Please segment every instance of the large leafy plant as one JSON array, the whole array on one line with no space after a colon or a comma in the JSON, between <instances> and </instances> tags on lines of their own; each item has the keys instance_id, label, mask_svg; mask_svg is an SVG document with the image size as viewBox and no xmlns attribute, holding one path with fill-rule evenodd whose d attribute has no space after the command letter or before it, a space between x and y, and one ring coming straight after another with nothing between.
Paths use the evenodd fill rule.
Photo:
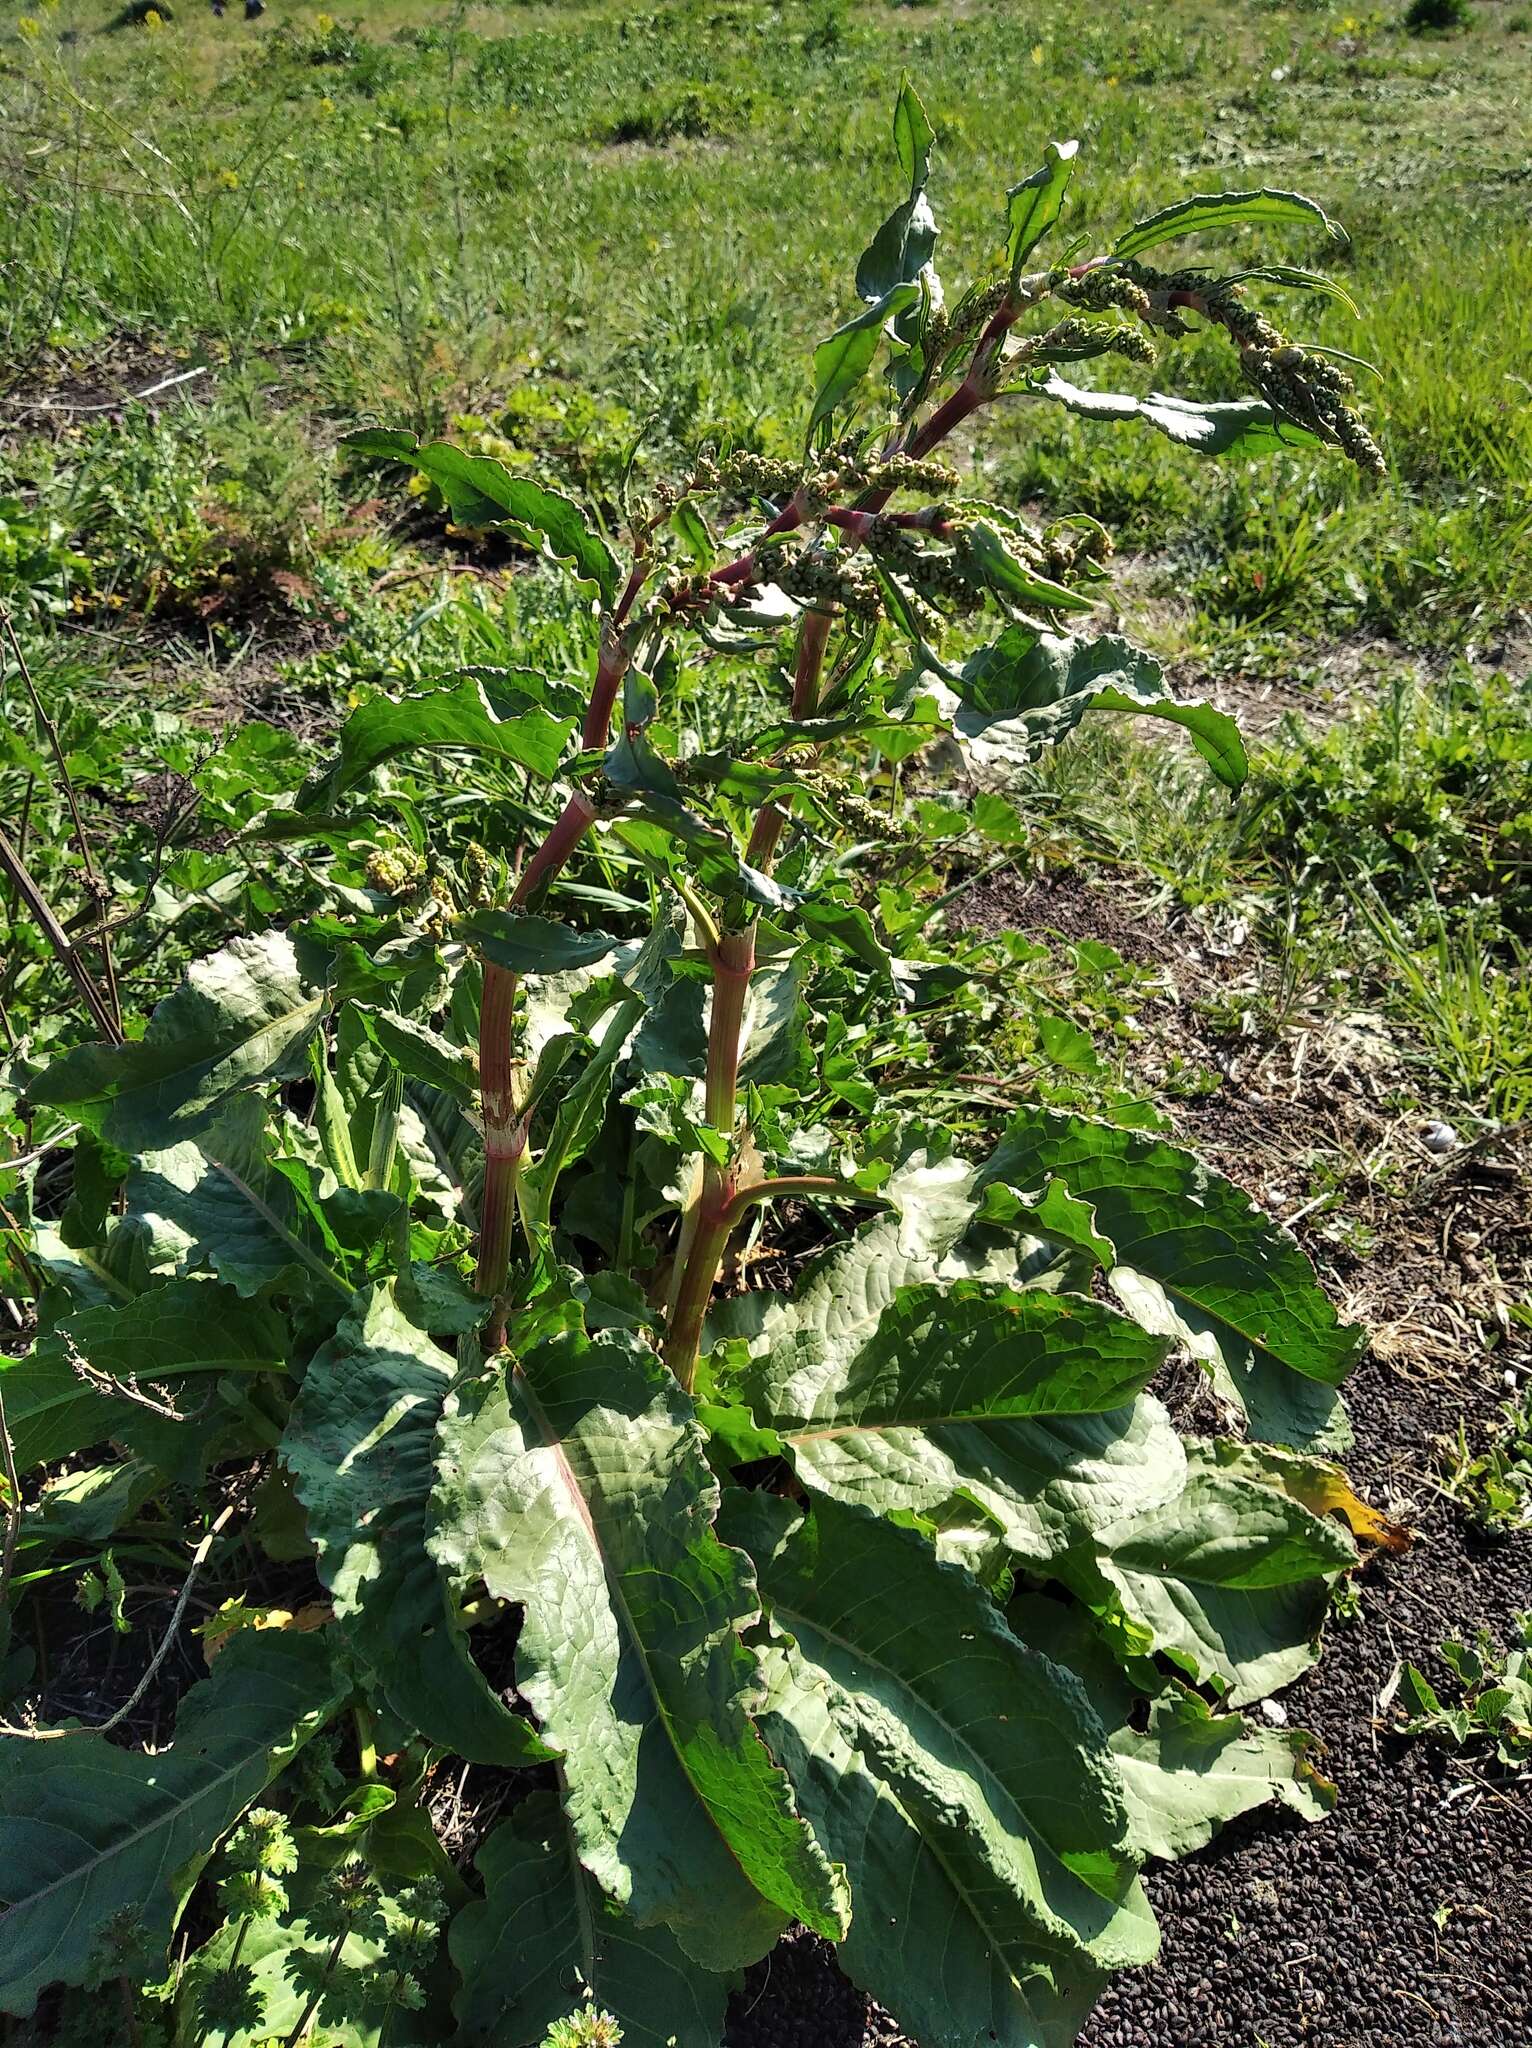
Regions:
<instances>
[{"instance_id":1,"label":"large leafy plant","mask_svg":"<svg viewBox=\"0 0 1532 2048\"><path fill-rule=\"evenodd\" d=\"M1010 192L1000 268L949 301L937 281L927 116L906 86L894 122L905 193L857 265L860 310L819 346L801 456L713 455L630 511L627 557L566 497L492 460L381 428L351 436L357 454L412 466L462 528L497 528L575 577L594 615L594 677L466 668L418 694L361 701L294 803L267 808L246 844L291 913L197 961L140 1032L75 1046L17 1075L41 1142L73 1125L73 1197L18 1250L39 1330L0 1378L16 1471L50 1476L10 1520L18 1587L85 1542L136 1542L170 1489L201 1489L308 1593L277 1601L258 1578L221 1618L217 1664L186 1699L168 1752L141 1756L83 1728L17 1728L0 1748L0 2008L26 2015L45 1988L123 1981L132 2020L187 2040L536 2041L588 1999L635 2043L717 2041L731 1985L795 1923L839 1943L844 1968L924 2044L1068 2041L1106 1973L1156 1952L1141 1866L1196 1849L1225 1818L1273 1798L1314 1819L1331 1800L1300 1736L1240 1712L1312 1662L1332 1585L1382 1527L1315 1453L1345 1442L1339 1387L1357 1352L1298 1250L1240 1193L1160 1137L1040 1102L965 1156L918 1080L936 1019L977 1001L970 964L941 950L921 901L922 832L951 807L901 800L900 770L940 739L966 755L989 829L1021 829L999 787L1087 713L1171 720L1231 787L1245 772L1238 732L1212 705L1178 700L1148 655L1088 628L1109 545L1088 519L1041 525L974 494L936 451L1001 397L1150 427L1209 457L1337 444L1369 468L1378 458L1329 356L1288 345L1242 295L1251 281L1341 297L1321 276L1284 265L1152 269L1160 244L1245 224L1333 228L1309 200L1269 191L1183 200L1092 255L1063 228L1073 143ZM1226 331L1253 396L1207 405L1074 382L1092 359L1144 360L1192 319ZM431 1789L465 1764L490 1772L504 1810L464 1877L428 1824ZM1173 1348L1199 1361L1236 1436L1185 1438L1149 1388Z\"/></svg>"}]
</instances>

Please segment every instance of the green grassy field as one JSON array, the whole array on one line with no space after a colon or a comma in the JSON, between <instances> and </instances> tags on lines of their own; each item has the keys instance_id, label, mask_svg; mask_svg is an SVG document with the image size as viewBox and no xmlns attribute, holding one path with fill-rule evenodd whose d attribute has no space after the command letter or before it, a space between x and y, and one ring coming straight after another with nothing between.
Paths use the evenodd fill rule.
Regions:
<instances>
[{"instance_id":1,"label":"green grassy field","mask_svg":"<svg viewBox=\"0 0 1532 2048\"><path fill-rule=\"evenodd\" d=\"M1274 973L1314 986L1356 959L1433 1086L1482 1114L1517 1115L1531 1087L1527 1002L1516 971L1526 918L1532 774L1525 673L1532 586L1532 239L1527 236L1532 15L1486 1L1461 33L1410 35L1396 12L1269 6L765 5L375 7L352 21L276 5L255 25L183 4L172 21L108 30L105 11L68 1L6 16L0 46L0 273L0 591L104 787L198 760L207 721L274 706L288 731L322 725L354 688L476 657L565 659L587 628L540 580L443 552L429 519L334 452L341 430L372 419L446 431L577 489L616 526L628 460L663 475L700 443L790 452L803 430L810 348L849 309L851 260L889 201L888 109L902 69L916 77L941 135L937 189L948 273L983 272L999 242L992 196L1063 132L1083 138L1071 225L1085 233L1189 189L1297 186L1350 230L1346 250L1281 229L1283 258L1330 264L1362 309L1307 298L1282 311L1294 334L1365 357L1364 397L1391 466L1381 485L1332 458L1207 466L1139 427L1110 432L1024 402L987 414L975 451L995 497L1096 514L1116 532L1127 621L1180 674L1252 710L1266 743L1252 790L1233 810L1175 750L1114 735L1077 741L1030 791L1046 862L1089 855L1141 897L1275 933ZM1206 337L1179 344L1175 388L1228 397L1238 388L1229 352ZM200 373L138 406L110 402L190 370ZM13 815L27 785L20 757L2 782ZM1320 721L1273 733L1272 704Z\"/></svg>"}]
</instances>

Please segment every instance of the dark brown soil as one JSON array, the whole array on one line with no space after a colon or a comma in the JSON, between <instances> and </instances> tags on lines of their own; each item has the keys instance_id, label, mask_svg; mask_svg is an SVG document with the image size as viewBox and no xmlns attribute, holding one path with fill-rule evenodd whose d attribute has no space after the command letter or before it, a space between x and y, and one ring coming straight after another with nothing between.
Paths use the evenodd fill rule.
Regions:
<instances>
[{"instance_id":1,"label":"dark brown soil","mask_svg":"<svg viewBox=\"0 0 1532 2048\"><path fill-rule=\"evenodd\" d=\"M1318 1828L1270 1811L1234 1823L1201 1855L1146 1875L1164 1936L1158 1965L1114 1979L1080 2038L1081 2048L1532 2048L1532 1782L1507 1780L1482 1752L1459 1757L1388 1732L1397 1715L1378 1702L1401 1658L1446 1681L1435 1646L1486 1625L1507 1646L1516 1610L1532 1606L1532 1536L1488 1541L1440 1490L1445 1443L1465 1417L1471 1445L1484 1439L1511 1384L1532 1372L1532 1352L1507 1340L1505 1310L1532 1291L1532 1236L1526 1225L1529 1157L1505 1139L1434 1158L1420 1140L1421 1112L1397 1112L1355 1034L1296 1033L1271 1047L1230 1043L1207 1021L1206 1002L1238 973L1197 926L1144 915L1114 891L1071 873L1045 880L994 877L960 903L964 927L1098 940L1164 975L1162 994L1146 1006L1145 1064L1164 1042L1227 1076L1215 1094L1175 1106L1181 1134L1203 1159L1249 1188L1278 1218L1290 1217L1335 1298L1373 1334L1371 1350L1346 1388L1357 1439L1346 1463L1359 1493L1414 1528L1417 1541L1404 1558L1374 1560L1360 1576L1361 1615L1331 1624L1322 1662L1284 1697L1289 1720L1318 1734L1340 1802ZM828 1946L798 1938L755 1969L731 2009L728 2048L896 2048L898 2028L843 1981ZM1164 1390L1190 1427L1219 1426L1196 1371L1175 1368ZM1332 1193L1316 1205L1306 1192L1318 1164Z\"/></svg>"}]
</instances>

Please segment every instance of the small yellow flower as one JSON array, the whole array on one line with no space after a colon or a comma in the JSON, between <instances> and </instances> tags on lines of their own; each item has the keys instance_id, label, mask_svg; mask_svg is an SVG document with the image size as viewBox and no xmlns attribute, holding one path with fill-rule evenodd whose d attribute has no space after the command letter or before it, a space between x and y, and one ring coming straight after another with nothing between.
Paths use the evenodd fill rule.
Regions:
<instances>
[{"instance_id":1,"label":"small yellow flower","mask_svg":"<svg viewBox=\"0 0 1532 2048\"><path fill-rule=\"evenodd\" d=\"M164 19L156 10L151 8L146 13L143 18L143 27L150 35L159 33L164 28Z\"/></svg>"},{"instance_id":2,"label":"small yellow flower","mask_svg":"<svg viewBox=\"0 0 1532 2048\"><path fill-rule=\"evenodd\" d=\"M328 96L323 96L318 102L318 111L325 117L333 116L336 110L334 100Z\"/></svg>"},{"instance_id":3,"label":"small yellow flower","mask_svg":"<svg viewBox=\"0 0 1532 2048\"><path fill-rule=\"evenodd\" d=\"M1044 61L1044 47L1041 43L1032 47L1030 54L1032 63L1040 67Z\"/></svg>"},{"instance_id":4,"label":"small yellow flower","mask_svg":"<svg viewBox=\"0 0 1532 2048\"><path fill-rule=\"evenodd\" d=\"M224 189L231 192L237 190L240 182L238 174L234 169L225 167L219 170L217 174L217 182Z\"/></svg>"},{"instance_id":5,"label":"small yellow flower","mask_svg":"<svg viewBox=\"0 0 1532 2048\"><path fill-rule=\"evenodd\" d=\"M333 31L336 25L335 18L325 12L320 12L315 19L315 27L320 35L328 35Z\"/></svg>"},{"instance_id":6,"label":"small yellow flower","mask_svg":"<svg viewBox=\"0 0 1532 2048\"><path fill-rule=\"evenodd\" d=\"M40 23L36 18L29 16L20 16L17 26L18 32L25 40L36 40L40 33Z\"/></svg>"},{"instance_id":7,"label":"small yellow flower","mask_svg":"<svg viewBox=\"0 0 1532 2048\"><path fill-rule=\"evenodd\" d=\"M1104 82L1107 87L1115 87L1119 82L1118 78L1116 74L1111 74L1106 77Z\"/></svg>"}]
</instances>

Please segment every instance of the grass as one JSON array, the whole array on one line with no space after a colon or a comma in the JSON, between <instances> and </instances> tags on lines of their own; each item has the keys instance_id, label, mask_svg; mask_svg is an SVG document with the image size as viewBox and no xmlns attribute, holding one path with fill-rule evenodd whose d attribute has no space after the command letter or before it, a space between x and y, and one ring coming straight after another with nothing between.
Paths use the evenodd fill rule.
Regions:
<instances>
[{"instance_id":1,"label":"grass","mask_svg":"<svg viewBox=\"0 0 1532 2048\"><path fill-rule=\"evenodd\" d=\"M1100 516L1128 556L1127 621L1189 680L1241 692L1273 679L1305 697L1352 662L1336 723L1268 738L1251 789L1234 809L1178 751L1105 732L1077 737L1025 796L1046 857L1112 863L1150 900L1249 920L1272 963L1271 1030L1347 959L1419 1051L1430 1088L1484 1116L1520 1116L1532 1074L1532 1021L1519 977L1531 898L1532 728L1524 674L1532 584L1532 245L1525 233L1529 17L1488 0L1451 34L1410 33L1401 7L1358 17L1330 5L1011 6L1007 0L884 6L833 0L441 6L386 0L355 20L293 8L251 24L188 7L163 26L109 31L107 7L63 0L6 16L0 60L0 592L107 787L197 759L207 742L166 714L204 720L277 697L293 722L323 721L361 684L413 681L454 659L576 661L589 627L533 578L448 576L420 519L334 455L338 431L369 418L446 431L575 486L617 524L630 455L664 470L701 441L788 452L802 434L809 350L851 303L846 247L889 201L888 107L902 67L914 74L942 136L937 198L950 277L991 263L999 229L988 194L1028 170L1051 134L1083 137L1075 226L1088 234L1190 187L1294 186L1316 195L1353 237L1336 257L1290 235L1278 254L1332 264L1363 312L1310 300L1281 310L1299 338L1343 347L1377 365L1366 394L1391 466L1381 487L1330 460L1206 467L1140 428L1109 433L1044 408L990 414L976 448L997 496ZM1192 339L1179 386L1232 395L1227 352ZM66 408L198 370L173 396L111 413ZM30 769L0 751L0 809L14 815Z\"/></svg>"}]
</instances>

